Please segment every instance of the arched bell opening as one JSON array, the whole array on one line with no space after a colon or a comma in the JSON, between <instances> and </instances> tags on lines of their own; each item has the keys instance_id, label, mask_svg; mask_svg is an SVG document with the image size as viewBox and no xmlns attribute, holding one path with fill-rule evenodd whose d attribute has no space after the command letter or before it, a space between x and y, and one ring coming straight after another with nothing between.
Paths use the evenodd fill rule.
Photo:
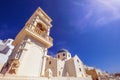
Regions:
<instances>
[{"instance_id":1,"label":"arched bell opening","mask_svg":"<svg viewBox=\"0 0 120 80\"><path fill-rule=\"evenodd\" d=\"M47 35L47 30L45 26L44 27L41 23L37 23L36 28L35 26L35 31L40 34L40 33L44 33L45 34L46 33Z\"/></svg>"}]
</instances>

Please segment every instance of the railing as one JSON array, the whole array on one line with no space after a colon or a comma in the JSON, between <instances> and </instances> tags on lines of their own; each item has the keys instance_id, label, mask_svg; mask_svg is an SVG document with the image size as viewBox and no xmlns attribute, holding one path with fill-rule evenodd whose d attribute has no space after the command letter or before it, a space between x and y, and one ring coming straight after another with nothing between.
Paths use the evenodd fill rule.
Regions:
<instances>
[{"instance_id":1,"label":"railing","mask_svg":"<svg viewBox=\"0 0 120 80\"><path fill-rule=\"evenodd\" d=\"M42 32L39 28L35 28L37 27L31 24L28 24L26 28L27 29L32 32L41 37L43 37L43 38L51 43L53 43L53 39L49 36L47 34L47 32L46 34L43 30Z\"/></svg>"}]
</instances>

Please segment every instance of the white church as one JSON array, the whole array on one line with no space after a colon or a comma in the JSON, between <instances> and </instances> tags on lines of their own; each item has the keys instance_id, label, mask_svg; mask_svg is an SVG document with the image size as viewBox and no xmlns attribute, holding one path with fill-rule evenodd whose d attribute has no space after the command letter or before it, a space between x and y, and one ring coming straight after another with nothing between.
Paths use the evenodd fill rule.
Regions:
<instances>
[{"instance_id":1,"label":"white church","mask_svg":"<svg viewBox=\"0 0 120 80\"><path fill-rule=\"evenodd\" d=\"M77 55L76 55L73 57L71 57L71 53L67 50L66 49L62 49L57 52L56 57L49 56L47 53L48 53L48 48L52 47L53 45L53 39L49 36L50 32L50 29L52 26L51 22L52 20L39 6L38 9L37 9L26 23L22 30L19 32L14 41L10 39L9 42L6 42L0 41L0 53L4 52L7 46L9 48L6 53L7 54L6 61L5 61L2 63L0 63L1 68L0 69L0 80L92 80L91 76L86 74L86 72L84 66L84 65ZM1 46L2 45L4 46Z\"/></svg>"}]
</instances>

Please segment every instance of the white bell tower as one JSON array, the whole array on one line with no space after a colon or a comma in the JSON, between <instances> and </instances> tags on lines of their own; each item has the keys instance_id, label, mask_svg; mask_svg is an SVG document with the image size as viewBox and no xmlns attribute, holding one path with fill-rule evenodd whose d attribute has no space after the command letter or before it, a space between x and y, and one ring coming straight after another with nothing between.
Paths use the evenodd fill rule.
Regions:
<instances>
[{"instance_id":1,"label":"white bell tower","mask_svg":"<svg viewBox=\"0 0 120 80\"><path fill-rule=\"evenodd\" d=\"M30 18L27 22L24 27L19 33L16 37L13 43L13 44L15 47L12 53L7 62L4 66L1 72L1 73L8 74L14 74L20 76L34 76L38 77L40 76L44 76L45 66L46 60L44 56L46 56L48 48L50 48L53 44L53 39L49 36L50 30L51 26L52 28L51 21L52 21L50 17L39 7Z\"/></svg>"}]
</instances>

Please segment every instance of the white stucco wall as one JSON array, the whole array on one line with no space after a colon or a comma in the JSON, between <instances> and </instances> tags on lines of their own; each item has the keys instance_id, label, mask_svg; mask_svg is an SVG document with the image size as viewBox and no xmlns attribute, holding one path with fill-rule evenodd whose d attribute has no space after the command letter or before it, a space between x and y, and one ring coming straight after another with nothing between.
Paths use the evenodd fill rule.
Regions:
<instances>
[{"instance_id":1,"label":"white stucco wall","mask_svg":"<svg viewBox=\"0 0 120 80\"><path fill-rule=\"evenodd\" d=\"M74 60L72 58L68 60L65 62L66 73L67 71L68 75L68 76L72 77L76 77L76 73L75 69Z\"/></svg>"},{"instance_id":2,"label":"white stucco wall","mask_svg":"<svg viewBox=\"0 0 120 80\"><path fill-rule=\"evenodd\" d=\"M83 63L82 62L76 54L74 58L73 57L75 68L77 78L78 77L86 77L85 69Z\"/></svg>"},{"instance_id":3,"label":"white stucco wall","mask_svg":"<svg viewBox=\"0 0 120 80\"><path fill-rule=\"evenodd\" d=\"M46 62L45 71L45 76L48 77L50 75L46 74L49 72L46 72L50 69L52 72L52 76L55 77L57 76L57 59L50 56L46 58Z\"/></svg>"},{"instance_id":4,"label":"white stucco wall","mask_svg":"<svg viewBox=\"0 0 120 80\"><path fill-rule=\"evenodd\" d=\"M52 78L44 77L32 77L18 76L11 76L1 77L0 75L0 80L91 80L93 79L89 76L85 78L83 77L77 77L79 78L73 77L50 77Z\"/></svg>"},{"instance_id":5,"label":"white stucco wall","mask_svg":"<svg viewBox=\"0 0 120 80\"><path fill-rule=\"evenodd\" d=\"M20 59L20 65L17 72L17 75L24 76L40 76L42 68L42 64L43 58L42 58L44 54L43 50L43 46L39 43L30 38L31 41L30 44L28 42L25 46L25 49L27 49L27 51L23 51Z\"/></svg>"},{"instance_id":6,"label":"white stucco wall","mask_svg":"<svg viewBox=\"0 0 120 80\"><path fill-rule=\"evenodd\" d=\"M64 74L63 70L64 70L65 65L65 61L63 60L59 60L58 58L57 63L57 76L63 76Z\"/></svg>"}]
</instances>

